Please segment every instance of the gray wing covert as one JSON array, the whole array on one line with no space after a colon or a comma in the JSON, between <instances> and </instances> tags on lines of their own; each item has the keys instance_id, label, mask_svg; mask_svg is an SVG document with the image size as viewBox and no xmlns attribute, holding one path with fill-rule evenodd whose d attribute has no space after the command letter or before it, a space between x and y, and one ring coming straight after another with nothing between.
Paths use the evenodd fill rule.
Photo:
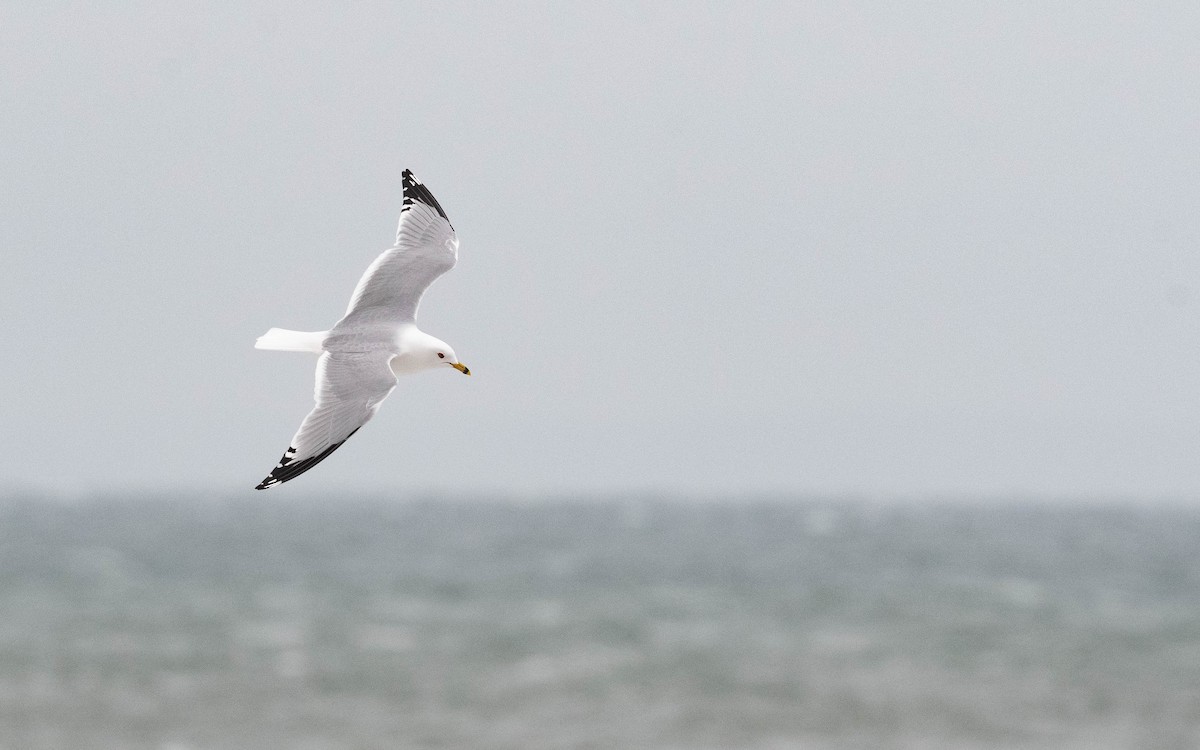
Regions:
<instances>
[{"instance_id":1,"label":"gray wing covert","mask_svg":"<svg viewBox=\"0 0 1200 750\"><path fill-rule=\"evenodd\" d=\"M262 490L293 479L322 461L339 447L377 412L381 404L395 386L396 378L390 368L391 353L386 351L351 353L324 353L318 361L314 396L317 404L306 417L277 466L255 489Z\"/></svg>"},{"instance_id":2,"label":"gray wing covert","mask_svg":"<svg viewBox=\"0 0 1200 750\"><path fill-rule=\"evenodd\" d=\"M426 187L417 180L408 169L403 174L404 197L394 246L381 254L365 272L355 289L343 323L408 322L415 320L421 298L427 288L439 277L454 267L457 261L458 241L454 230L441 207Z\"/></svg>"}]
</instances>

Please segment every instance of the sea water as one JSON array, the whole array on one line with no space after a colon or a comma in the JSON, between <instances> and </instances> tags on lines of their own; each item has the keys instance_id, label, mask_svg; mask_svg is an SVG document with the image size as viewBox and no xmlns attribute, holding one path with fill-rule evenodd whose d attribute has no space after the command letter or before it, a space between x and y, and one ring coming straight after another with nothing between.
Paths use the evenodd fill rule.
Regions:
<instances>
[{"instance_id":1,"label":"sea water","mask_svg":"<svg viewBox=\"0 0 1200 750\"><path fill-rule=\"evenodd\" d=\"M1163 505L827 501L699 502L620 498L603 501L479 501L336 498L296 501L280 491L230 499L110 498L67 503L9 497L0 501L0 749L91 748L348 750L362 748L812 748L1196 748L1200 741L1200 510Z\"/></svg>"}]
</instances>

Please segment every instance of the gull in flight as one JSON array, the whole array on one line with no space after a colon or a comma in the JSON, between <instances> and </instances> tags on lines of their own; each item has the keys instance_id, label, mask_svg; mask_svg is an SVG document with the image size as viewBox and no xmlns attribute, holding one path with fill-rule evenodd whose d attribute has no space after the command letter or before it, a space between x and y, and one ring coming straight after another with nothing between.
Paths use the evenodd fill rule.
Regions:
<instances>
[{"instance_id":1,"label":"gull in flight","mask_svg":"<svg viewBox=\"0 0 1200 750\"><path fill-rule=\"evenodd\" d=\"M329 331L305 332L273 328L256 340L256 349L312 352L320 355L316 368L315 407L306 416L279 463L255 489L264 490L295 478L325 459L376 414L385 398L393 391L398 375L447 366L469 376L471 373L448 344L419 330L414 321L423 293L438 278L456 265L459 242L446 214L429 190L407 169L402 174L403 200L395 243L369 266L354 291L345 316Z\"/></svg>"}]
</instances>

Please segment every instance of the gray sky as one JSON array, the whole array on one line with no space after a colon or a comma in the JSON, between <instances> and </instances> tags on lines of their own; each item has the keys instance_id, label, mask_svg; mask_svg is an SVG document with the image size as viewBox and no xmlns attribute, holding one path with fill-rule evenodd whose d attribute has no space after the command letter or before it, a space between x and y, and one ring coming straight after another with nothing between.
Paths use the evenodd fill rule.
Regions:
<instances>
[{"instance_id":1,"label":"gray sky","mask_svg":"<svg viewBox=\"0 0 1200 750\"><path fill-rule=\"evenodd\" d=\"M0 306L7 347L0 369L0 485L70 493L133 488L247 492L273 466L311 403L312 358L251 349L268 326L324 330L338 319L361 272L391 240L401 200L400 170L411 166L445 206L461 238L460 264L426 295L420 325L453 345L475 376L433 372L403 380L374 421L320 467L275 493L362 490L386 492L818 492L1194 496L1200 493L1200 146L1200 5L1164 4L861 3L393 4L195 4L53 2L0 5Z\"/></svg>"}]
</instances>

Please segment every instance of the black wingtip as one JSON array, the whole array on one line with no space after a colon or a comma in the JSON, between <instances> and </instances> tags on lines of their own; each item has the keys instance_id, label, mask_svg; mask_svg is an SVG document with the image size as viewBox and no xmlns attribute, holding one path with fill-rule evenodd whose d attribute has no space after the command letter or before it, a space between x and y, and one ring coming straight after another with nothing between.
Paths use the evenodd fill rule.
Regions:
<instances>
[{"instance_id":1,"label":"black wingtip","mask_svg":"<svg viewBox=\"0 0 1200 750\"><path fill-rule=\"evenodd\" d=\"M410 208L415 203L422 203L436 210L441 217L449 222L448 216L426 186L418 180L410 169L405 169L402 173L403 197L402 213Z\"/></svg>"},{"instance_id":2,"label":"black wingtip","mask_svg":"<svg viewBox=\"0 0 1200 750\"><path fill-rule=\"evenodd\" d=\"M293 447L289 447L278 464L265 479L256 486L255 490L265 490L288 481L309 470L322 461L347 441L360 428L356 428L346 438L339 442L331 445L321 452L313 456L297 461L293 460L297 450Z\"/></svg>"}]
</instances>

